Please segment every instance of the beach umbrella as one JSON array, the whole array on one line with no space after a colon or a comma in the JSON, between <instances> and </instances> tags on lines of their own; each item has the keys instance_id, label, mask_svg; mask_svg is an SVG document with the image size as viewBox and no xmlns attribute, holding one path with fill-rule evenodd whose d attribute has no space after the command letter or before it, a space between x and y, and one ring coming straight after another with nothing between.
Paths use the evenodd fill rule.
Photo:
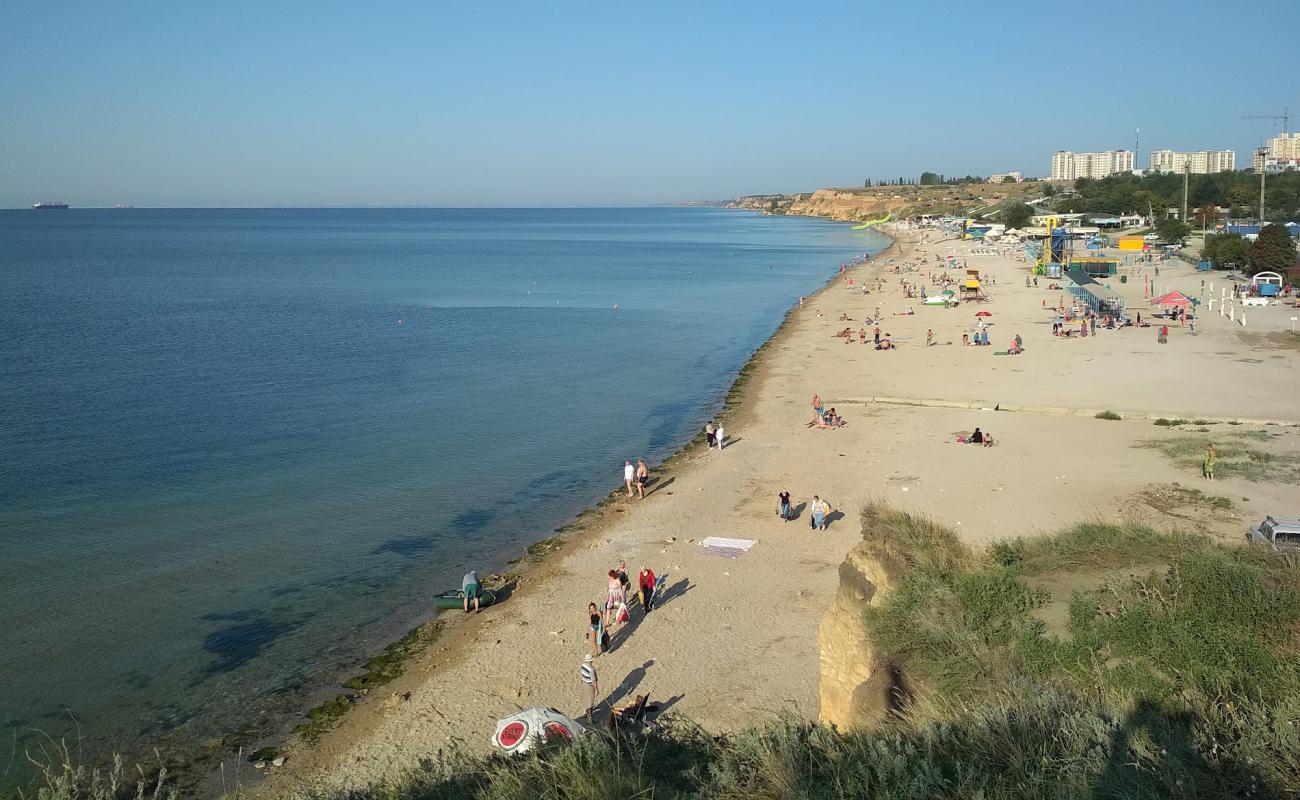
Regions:
<instances>
[{"instance_id":1,"label":"beach umbrella","mask_svg":"<svg viewBox=\"0 0 1300 800\"><path fill-rule=\"evenodd\" d=\"M1154 305L1178 305L1183 306L1190 305L1191 299L1180 292L1174 291L1153 299L1149 302Z\"/></svg>"},{"instance_id":2,"label":"beach umbrella","mask_svg":"<svg viewBox=\"0 0 1300 800\"><path fill-rule=\"evenodd\" d=\"M975 314L976 317L988 317L992 316L991 312L985 311L980 311Z\"/></svg>"},{"instance_id":3,"label":"beach umbrella","mask_svg":"<svg viewBox=\"0 0 1300 800\"><path fill-rule=\"evenodd\" d=\"M941 293L944 295L952 296L956 294L955 290L949 289L946 290Z\"/></svg>"},{"instance_id":4,"label":"beach umbrella","mask_svg":"<svg viewBox=\"0 0 1300 800\"><path fill-rule=\"evenodd\" d=\"M532 707L498 720L495 732L491 740L492 745L509 754L523 754L541 745L558 742L572 742L585 732L585 727L553 708Z\"/></svg>"}]
</instances>

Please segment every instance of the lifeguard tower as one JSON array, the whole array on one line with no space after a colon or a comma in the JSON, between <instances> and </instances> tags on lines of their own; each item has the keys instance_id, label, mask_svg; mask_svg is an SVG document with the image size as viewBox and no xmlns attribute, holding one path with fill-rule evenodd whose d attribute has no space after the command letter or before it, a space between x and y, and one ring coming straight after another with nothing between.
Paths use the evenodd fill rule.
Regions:
<instances>
[{"instance_id":1,"label":"lifeguard tower","mask_svg":"<svg viewBox=\"0 0 1300 800\"><path fill-rule=\"evenodd\" d=\"M961 292L960 299L963 301L983 301L988 299L987 294L983 291L978 269L966 269L966 277L961 285Z\"/></svg>"}]
</instances>

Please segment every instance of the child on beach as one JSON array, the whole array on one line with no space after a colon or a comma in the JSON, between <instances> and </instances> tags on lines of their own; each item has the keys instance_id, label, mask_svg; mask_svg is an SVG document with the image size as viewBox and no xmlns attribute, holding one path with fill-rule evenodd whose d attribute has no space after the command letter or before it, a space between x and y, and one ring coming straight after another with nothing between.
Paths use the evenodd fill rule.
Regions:
<instances>
[{"instance_id":1,"label":"child on beach","mask_svg":"<svg viewBox=\"0 0 1300 800\"><path fill-rule=\"evenodd\" d=\"M722 450L724 446L725 435L725 431L723 426L720 423L717 427L715 437L718 451Z\"/></svg>"},{"instance_id":2,"label":"child on beach","mask_svg":"<svg viewBox=\"0 0 1300 800\"><path fill-rule=\"evenodd\" d=\"M779 508L778 513L785 522L793 519L793 511L790 500L790 493L784 489L778 496Z\"/></svg>"}]
</instances>

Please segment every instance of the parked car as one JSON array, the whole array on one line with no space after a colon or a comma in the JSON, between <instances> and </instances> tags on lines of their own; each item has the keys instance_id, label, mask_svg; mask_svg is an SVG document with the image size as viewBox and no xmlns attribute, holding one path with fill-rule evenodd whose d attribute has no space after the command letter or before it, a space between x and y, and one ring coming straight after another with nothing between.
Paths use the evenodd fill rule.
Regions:
<instances>
[{"instance_id":1,"label":"parked car","mask_svg":"<svg viewBox=\"0 0 1300 800\"><path fill-rule=\"evenodd\" d=\"M1274 550L1293 549L1300 549L1300 518L1275 519L1271 516L1267 516L1264 521L1251 528L1248 534L1248 539L1253 542L1269 544Z\"/></svg>"}]
</instances>

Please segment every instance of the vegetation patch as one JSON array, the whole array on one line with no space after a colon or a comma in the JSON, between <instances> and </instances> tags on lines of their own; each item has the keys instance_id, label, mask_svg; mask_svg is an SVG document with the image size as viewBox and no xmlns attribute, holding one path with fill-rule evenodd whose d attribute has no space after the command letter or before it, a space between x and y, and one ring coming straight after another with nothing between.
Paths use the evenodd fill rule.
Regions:
<instances>
[{"instance_id":1,"label":"vegetation patch","mask_svg":"<svg viewBox=\"0 0 1300 800\"><path fill-rule=\"evenodd\" d=\"M1268 441L1278 434L1262 431L1246 431L1213 438L1201 435L1142 441L1136 447L1157 450L1178 467L1200 474L1208 446L1214 445L1216 453L1215 478L1238 477L1249 481L1292 482L1300 481L1300 463L1294 460L1280 460L1267 451L1252 447L1247 443L1253 441Z\"/></svg>"},{"instance_id":2,"label":"vegetation patch","mask_svg":"<svg viewBox=\"0 0 1300 800\"><path fill-rule=\"evenodd\" d=\"M1160 417L1153 423L1157 426L1176 427L1181 425L1188 424L1188 420L1182 419L1171 419Z\"/></svg>"},{"instance_id":3,"label":"vegetation patch","mask_svg":"<svg viewBox=\"0 0 1300 800\"><path fill-rule=\"evenodd\" d=\"M421 652L438 637L444 625L441 621L435 620L416 627L399 639L391 643L378 655L366 662L363 672L350 678L343 683L344 687L358 692L363 695L393 680L402 674L408 660Z\"/></svg>"},{"instance_id":4,"label":"vegetation patch","mask_svg":"<svg viewBox=\"0 0 1300 800\"><path fill-rule=\"evenodd\" d=\"M1116 412L1108 410L1104 410L1096 413L1094 418L1099 419L1117 421L1122 420L1122 416Z\"/></svg>"}]
</instances>

